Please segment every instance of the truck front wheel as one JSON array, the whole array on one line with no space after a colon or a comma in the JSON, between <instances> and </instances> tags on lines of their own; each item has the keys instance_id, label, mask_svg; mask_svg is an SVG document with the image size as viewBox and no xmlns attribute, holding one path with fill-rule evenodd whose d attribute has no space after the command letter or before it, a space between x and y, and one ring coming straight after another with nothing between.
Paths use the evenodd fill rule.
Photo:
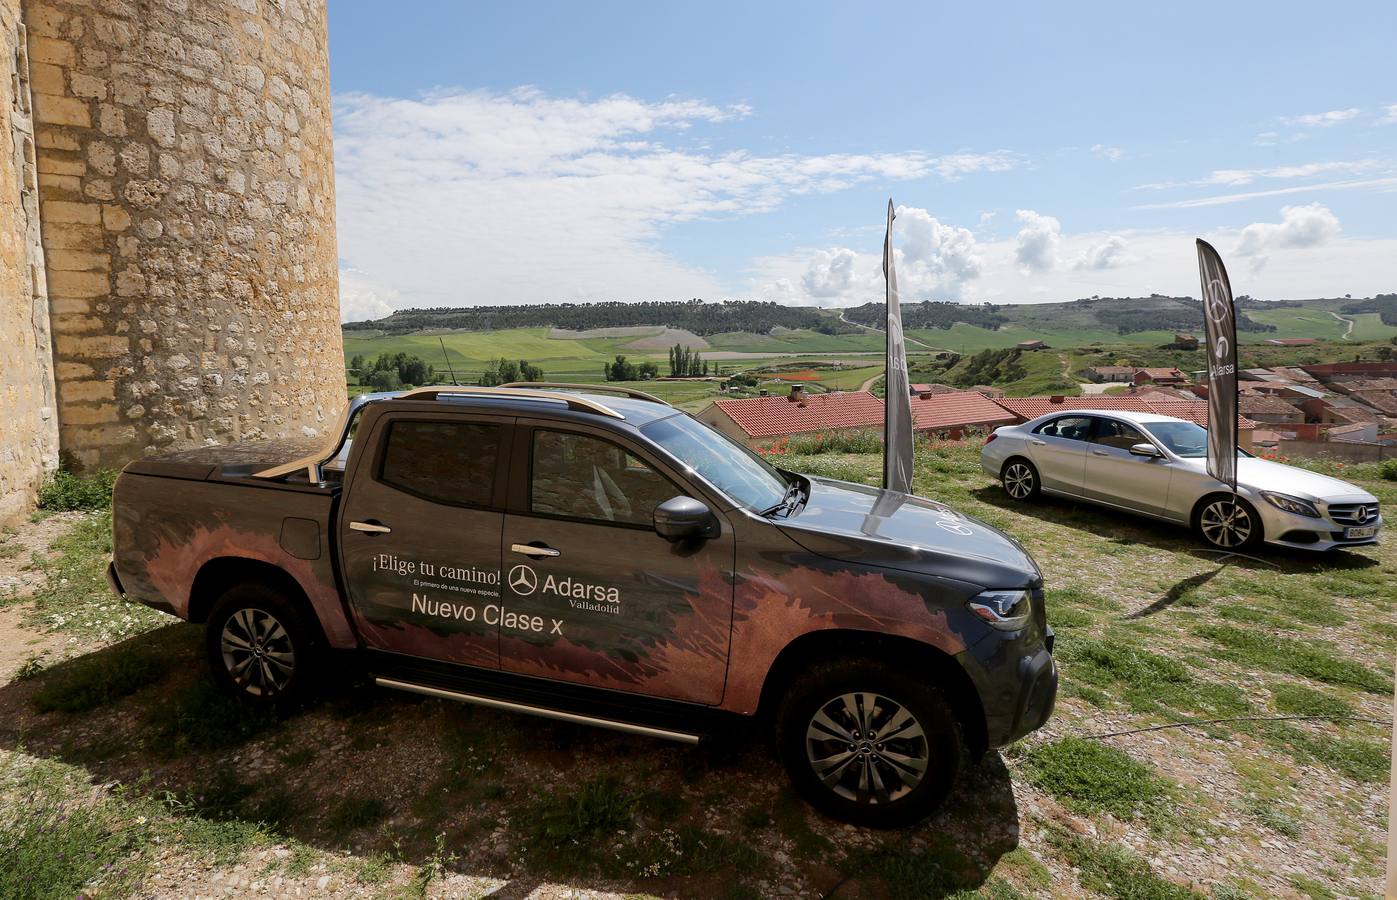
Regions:
<instances>
[{"instance_id":1,"label":"truck front wheel","mask_svg":"<svg viewBox=\"0 0 1397 900\"><path fill-rule=\"evenodd\" d=\"M259 582L233 586L218 600L208 618L206 628L206 649L214 678L230 694L253 705L283 708L300 701L308 695L319 645L318 634L296 607L274 588Z\"/></svg>"},{"instance_id":2,"label":"truck front wheel","mask_svg":"<svg viewBox=\"0 0 1397 900\"><path fill-rule=\"evenodd\" d=\"M796 790L816 808L837 819L871 827L892 827L918 822L941 806L957 779L965 757L960 724L937 688L878 661L853 659L823 663L794 681L777 717L777 749Z\"/></svg>"}]
</instances>

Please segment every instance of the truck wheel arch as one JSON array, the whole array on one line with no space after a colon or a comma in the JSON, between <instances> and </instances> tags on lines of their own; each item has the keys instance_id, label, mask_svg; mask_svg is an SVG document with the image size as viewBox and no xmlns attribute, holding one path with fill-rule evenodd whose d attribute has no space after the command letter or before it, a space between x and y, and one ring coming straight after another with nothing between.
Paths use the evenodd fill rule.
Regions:
<instances>
[{"instance_id":1,"label":"truck wheel arch","mask_svg":"<svg viewBox=\"0 0 1397 900\"><path fill-rule=\"evenodd\" d=\"M806 633L795 639L777 655L765 677L757 714L767 721L773 721L787 687L799 674L812 664L838 658L862 657L899 663L925 673L940 686L961 723L965 739L972 753L977 757L986 750L988 742L984 709L973 681L956 660L940 649L907 637L854 630L829 629Z\"/></svg>"},{"instance_id":2,"label":"truck wheel arch","mask_svg":"<svg viewBox=\"0 0 1397 900\"><path fill-rule=\"evenodd\" d=\"M196 575L190 590L187 620L192 623L204 623L217 600L230 588L239 584L254 582L268 585L281 593L304 613L308 620L320 627L319 617L299 582L281 567L263 561L244 557L219 557L206 561Z\"/></svg>"}]
</instances>

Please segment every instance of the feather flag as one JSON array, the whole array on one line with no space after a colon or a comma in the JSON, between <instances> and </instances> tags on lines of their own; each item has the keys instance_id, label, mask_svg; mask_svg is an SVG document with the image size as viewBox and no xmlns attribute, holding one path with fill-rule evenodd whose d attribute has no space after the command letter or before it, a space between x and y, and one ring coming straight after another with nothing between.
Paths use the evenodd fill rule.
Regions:
<instances>
[{"instance_id":1,"label":"feather flag","mask_svg":"<svg viewBox=\"0 0 1397 900\"><path fill-rule=\"evenodd\" d=\"M1238 447L1238 409L1236 325L1235 309L1229 280L1220 256L1210 244L1200 239L1197 244L1207 343L1208 427L1207 472L1236 492L1236 470Z\"/></svg>"},{"instance_id":2,"label":"feather flag","mask_svg":"<svg viewBox=\"0 0 1397 900\"><path fill-rule=\"evenodd\" d=\"M913 462L913 426L907 365L892 245L892 228L895 215L891 198L888 204L883 263L886 286L886 346L884 448L883 489L911 494Z\"/></svg>"}]
</instances>

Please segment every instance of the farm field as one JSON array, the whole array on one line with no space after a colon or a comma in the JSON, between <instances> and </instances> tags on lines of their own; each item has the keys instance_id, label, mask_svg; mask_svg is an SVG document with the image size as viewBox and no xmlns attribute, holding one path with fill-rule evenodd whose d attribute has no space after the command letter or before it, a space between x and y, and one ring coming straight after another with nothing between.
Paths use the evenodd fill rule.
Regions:
<instances>
[{"instance_id":1,"label":"farm field","mask_svg":"<svg viewBox=\"0 0 1397 900\"><path fill-rule=\"evenodd\" d=\"M63 513L0 539L0 582L10 586L0 611L8 652L0 656L0 808L26 813L0 816L0 896L61 896L318 895L379 897L514 896L953 898L967 900L1063 897L1164 900L1377 896L1381 893L1392 688L1390 662L1397 647L1397 553L1393 543L1320 557L1262 551L1257 561L1217 562L1180 529L1064 502L1015 505L979 469L977 443L919 445L914 488L1018 537L1043 567L1062 683L1057 712L1044 730L979 762L940 814L912 829L871 831L828 821L796 800L763 742L751 736L708 748L687 747L374 690L347 660L322 701L281 718L247 717L216 693L204 670L199 628L111 600L103 582L111 529L107 512ZM879 477L878 455L791 452L783 467L868 483ZM1397 492L1370 464L1342 471L1391 506Z\"/></svg>"}]
</instances>

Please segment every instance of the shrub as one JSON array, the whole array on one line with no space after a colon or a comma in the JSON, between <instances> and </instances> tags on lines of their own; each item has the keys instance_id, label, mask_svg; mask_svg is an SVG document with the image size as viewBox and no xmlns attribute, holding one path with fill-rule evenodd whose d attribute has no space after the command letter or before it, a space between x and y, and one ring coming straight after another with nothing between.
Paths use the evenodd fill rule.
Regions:
<instances>
[{"instance_id":1,"label":"shrub","mask_svg":"<svg viewBox=\"0 0 1397 900\"><path fill-rule=\"evenodd\" d=\"M1397 459L1391 459L1383 462L1380 467L1379 472L1382 478L1389 481L1397 481Z\"/></svg>"},{"instance_id":2,"label":"shrub","mask_svg":"<svg viewBox=\"0 0 1397 900\"><path fill-rule=\"evenodd\" d=\"M49 511L86 511L110 509L113 485L118 474L115 470L101 470L83 478L66 470L57 470L40 488L38 499L40 508Z\"/></svg>"}]
</instances>

